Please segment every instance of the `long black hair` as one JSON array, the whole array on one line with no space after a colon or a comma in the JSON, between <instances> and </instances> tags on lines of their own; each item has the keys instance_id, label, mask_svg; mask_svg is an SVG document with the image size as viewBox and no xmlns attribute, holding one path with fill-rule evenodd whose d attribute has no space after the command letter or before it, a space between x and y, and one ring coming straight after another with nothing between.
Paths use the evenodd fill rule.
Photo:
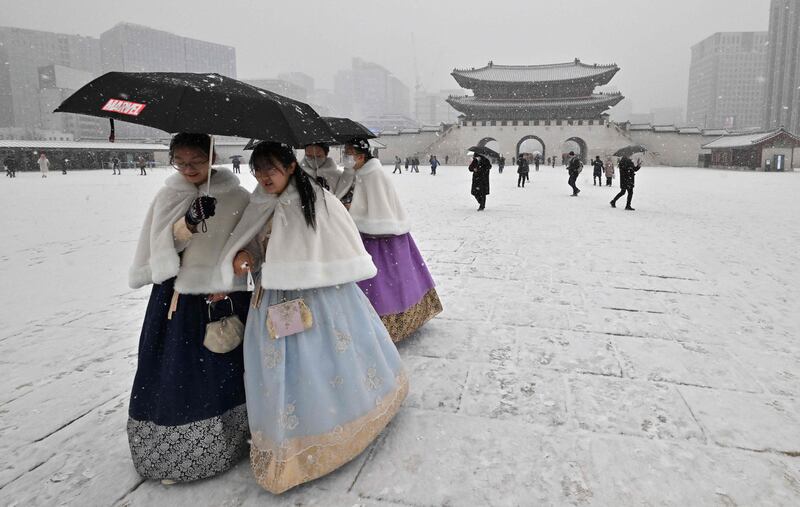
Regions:
<instances>
[{"instance_id":1,"label":"long black hair","mask_svg":"<svg viewBox=\"0 0 800 507\"><path fill-rule=\"evenodd\" d=\"M356 153L364 155L365 159L365 163L371 159L374 158L371 152L369 143L367 139L359 138L355 138L348 142L347 144L353 147L353 148Z\"/></svg>"},{"instance_id":2,"label":"long black hair","mask_svg":"<svg viewBox=\"0 0 800 507\"><path fill-rule=\"evenodd\" d=\"M316 210L315 206L316 192L312 181L298 163L293 149L285 144L264 141L257 144L254 148L249 161L250 170L255 171L256 161L260 159L265 159L273 163L279 162L287 171L294 162L295 166L294 172L290 177L290 183L294 183L299 193L304 217L308 226L316 229Z\"/></svg>"}]
</instances>

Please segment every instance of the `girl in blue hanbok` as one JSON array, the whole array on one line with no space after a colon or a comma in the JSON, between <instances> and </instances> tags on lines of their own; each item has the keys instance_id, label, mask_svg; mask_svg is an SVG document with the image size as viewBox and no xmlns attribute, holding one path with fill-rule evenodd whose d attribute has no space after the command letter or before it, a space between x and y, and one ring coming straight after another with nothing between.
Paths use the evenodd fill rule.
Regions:
<instances>
[{"instance_id":1,"label":"girl in blue hanbok","mask_svg":"<svg viewBox=\"0 0 800 507\"><path fill-rule=\"evenodd\" d=\"M313 183L299 166L291 147L265 141L255 147L249 164L259 182L251 201L225 249L223 280L246 275L250 269L257 279L245 332L245 383L251 438L250 459L259 485L276 494L329 473L357 456L372 442L395 415L407 393L408 383L397 351L377 313L355 282L375 277L376 268L363 246L354 222L337 197Z\"/></svg>"}]
</instances>

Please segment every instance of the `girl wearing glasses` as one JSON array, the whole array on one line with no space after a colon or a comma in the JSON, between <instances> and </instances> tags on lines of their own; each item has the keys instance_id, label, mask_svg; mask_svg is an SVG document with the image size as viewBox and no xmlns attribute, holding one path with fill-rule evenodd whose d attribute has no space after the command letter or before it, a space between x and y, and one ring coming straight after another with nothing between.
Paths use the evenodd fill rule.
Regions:
<instances>
[{"instance_id":1,"label":"girl wearing glasses","mask_svg":"<svg viewBox=\"0 0 800 507\"><path fill-rule=\"evenodd\" d=\"M249 193L239 185L239 179L227 170L213 168L214 156L209 153L210 138L207 134L181 133L172 138L169 154L176 173L169 176L148 210L129 276L130 287L137 288L153 284L140 338L137 370L132 391L127 429L132 458L137 471L142 477L161 480L166 483L197 480L215 475L231 467L245 454L248 434L243 377L242 346L224 353L213 352L204 346L206 326L211 317L209 302L228 305L243 323L246 319L249 299L245 282L238 280L222 283L218 266L223 246L238 222L249 201ZM202 195L210 171L213 197Z\"/></svg>"}]
</instances>

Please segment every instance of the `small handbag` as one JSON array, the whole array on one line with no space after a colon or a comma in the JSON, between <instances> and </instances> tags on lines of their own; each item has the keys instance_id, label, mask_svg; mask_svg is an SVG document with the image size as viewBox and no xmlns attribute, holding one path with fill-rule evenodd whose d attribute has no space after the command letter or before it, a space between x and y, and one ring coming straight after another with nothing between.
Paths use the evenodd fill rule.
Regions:
<instances>
[{"instance_id":1,"label":"small handbag","mask_svg":"<svg viewBox=\"0 0 800 507\"><path fill-rule=\"evenodd\" d=\"M310 310L302 298L300 298L273 305L268 307L266 324L269 333L272 339L276 339L299 333L309 329L313 326L313 316Z\"/></svg>"},{"instance_id":2,"label":"small handbag","mask_svg":"<svg viewBox=\"0 0 800 507\"><path fill-rule=\"evenodd\" d=\"M206 328L203 344L207 349L213 352L222 354L227 353L235 349L242 343L244 334L244 325L235 313L234 309L233 302L228 296L226 298L218 302L208 304L208 315L209 321ZM220 305L218 304L226 301L230 304L230 311L225 311L222 316L218 316Z\"/></svg>"}]
</instances>

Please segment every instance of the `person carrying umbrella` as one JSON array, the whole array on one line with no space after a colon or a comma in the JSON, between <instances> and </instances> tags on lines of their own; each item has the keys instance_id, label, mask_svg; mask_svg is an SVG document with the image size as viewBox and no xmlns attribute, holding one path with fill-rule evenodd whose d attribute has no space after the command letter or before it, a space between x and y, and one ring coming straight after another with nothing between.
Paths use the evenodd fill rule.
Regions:
<instances>
[{"instance_id":1,"label":"person carrying umbrella","mask_svg":"<svg viewBox=\"0 0 800 507\"><path fill-rule=\"evenodd\" d=\"M235 156L233 157L232 158L232 163L233 173L236 174L240 174L240 165L241 161L239 156Z\"/></svg>"},{"instance_id":2,"label":"person carrying umbrella","mask_svg":"<svg viewBox=\"0 0 800 507\"><path fill-rule=\"evenodd\" d=\"M492 165L487 157L476 153L467 169L472 173L472 178L471 193L475 198L479 204L478 211L484 211L486 203L486 196L490 194L490 180L489 176Z\"/></svg>"},{"instance_id":3,"label":"person carrying umbrella","mask_svg":"<svg viewBox=\"0 0 800 507\"><path fill-rule=\"evenodd\" d=\"M255 146L249 162L258 184L238 226L231 235L222 257L222 280L231 281L253 270L256 286L244 336L247 406L251 432L250 463L258 484L275 495L332 472L353 459L369 446L398 412L408 392L408 379L399 354L383 323L358 284L375 276L377 270L348 211L335 197L312 181L305 171L300 170L292 148L284 144L263 141ZM394 285L392 297L408 296L408 290ZM378 166L378 178L385 177Z\"/></svg>"},{"instance_id":4,"label":"person carrying umbrella","mask_svg":"<svg viewBox=\"0 0 800 507\"><path fill-rule=\"evenodd\" d=\"M175 173L166 178L164 187L156 194L144 221L129 278L131 288L152 287L139 341L138 362L132 389L127 430L132 458L137 472L144 478L173 482L192 481L213 476L228 469L238 462L247 450L248 429L243 379L244 369L241 346L229 350L209 349L215 345L207 340L206 326L211 320L216 307L245 323L249 306L249 295L242 280L225 284L217 273L222 249L250 200L249 194L230 171L213 167L215 155L209 152L210 136L198 133L179 133L171 139L169 154ZM209 171L216 197L201 195L201 189L207 181Z\"/></svg>"},{"instance_id":5,"label":"person carrying umbrella","mask_svg":"<svg viewBox=\"0 0 800 507\"><path fill-rule=\"evenodd\" d=\"M616 201L628 192L625 210L635 211L631 206L635 181L635 174L641 167L641 161L637 160L636 166L627 155L621 157L619 164L620 174L620 191L610 202L611 208L616 208Z\"/></svg>"},{"instance_id":6,"label":"person carrying umbrella","mask_svg":"<svg viewBox=\"0 0 800 507\"><path fill-rule=\"evenodd\" d=\"M378 269L376 277L358 283L375 308L394 342L402 341L443 310L435 287L435 283L410 233L410 224L405 210L391 181L383 170L380 161L372 156L367 139L359 138L345 144L345 171L342 179L346 188L354 181L349 211L361 235L364 245ZM337 196L343 189L337 189Z\"/></svg>"}]
</instances>

